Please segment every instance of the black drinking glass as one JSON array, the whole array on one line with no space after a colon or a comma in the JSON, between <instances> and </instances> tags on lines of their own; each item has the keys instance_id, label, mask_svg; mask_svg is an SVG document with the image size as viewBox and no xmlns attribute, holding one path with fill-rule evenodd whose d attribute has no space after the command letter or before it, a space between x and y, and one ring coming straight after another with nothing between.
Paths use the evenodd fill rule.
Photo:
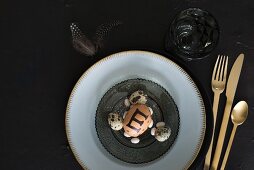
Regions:
<instances>
[{"instance_id":1,"label":"black drinking glass","mask_svg":"<svg viewBox=\"0 0 254 170\"><path fill-rule=\"evenodd\" d=\"M216 20L211 14L206 11L202 10L198 8L189 8L179 13L175 18L171 24L168 32L166 38L166 47L167 51L172 52L176 55L186 60L190 60L203 58L207 56L216 46L218 42L219 38L219 27Z\"/></svg>"}]
</instances>

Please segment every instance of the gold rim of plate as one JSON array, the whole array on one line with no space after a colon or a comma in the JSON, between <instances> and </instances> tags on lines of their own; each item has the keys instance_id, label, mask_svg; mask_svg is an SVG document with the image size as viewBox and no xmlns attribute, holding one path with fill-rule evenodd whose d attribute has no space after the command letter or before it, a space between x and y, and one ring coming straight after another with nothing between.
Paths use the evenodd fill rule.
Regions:
<instances>
[{"instance_id":1,"label":"gold rim of plate","mask_svg":"<svg viewBox=\"0 0 254 170\"><path fill-rule=\"evenodd\" d=\"M184 170L187 170L192 164L197 157L203 143L204 138L206 129L206 113L204 103L200 92L193 80L187 73L186 71L177 64L171 60L158 54L151 52L147 51L135 50L131 50L129 51L124 51L112 54L98 61L89 68L88 70L84 72L75 85L73 89L69 98L66 110L65 126L67 138L71 149L76 159L83 169L88 170L88 169L84 162L80 159L79 155L76 151L76 149L72 142L71 137L71 132L69 126L70 109L72 105L72 100L76 92L76 91L80 84L82 80L86 77L88 73L94 69L96 67L106 61L110 59L116 58L123 54L127 55L129 52L130 54L137 53L145 53L150 54L154 57L162 60L170 64L173 64L180 71L184 74L189 81L192 86L195 90L200 100L201 110L202 110L203 122L202 130L198 145L196 149L194 150L192 158L190 159L184 167Z\"/></svg>"}]
</instances>

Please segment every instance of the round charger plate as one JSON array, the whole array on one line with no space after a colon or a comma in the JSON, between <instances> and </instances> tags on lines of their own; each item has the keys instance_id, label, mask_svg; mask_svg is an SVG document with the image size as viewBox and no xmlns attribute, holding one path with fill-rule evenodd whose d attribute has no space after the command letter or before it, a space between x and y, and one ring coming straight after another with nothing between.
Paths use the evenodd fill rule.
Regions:
<instances>
[{"instance_id":1,"label":"round charger plate","mask_svg":"<svg viewBox=\"0 0 254 170\"><path fill-rule=\"evenodd\" d=\"M84 169L100 170L101 169L116 169L127 170L131 169L140 170L148 170L159 169L164 170L188 169L197 156L202 145L205 134L206 124L206 119L204 103L200 93L194 82L188 74L178 65L172 61L160 55L154 53L142 51L127 51L114 54L101 60L95 64L83 74L75 86L69 99L66 114L66 132L70 146L76 158ZM112 156L103 146L99 140L96 132L95 121L96 110L101 99L110 88L119 83L129 79L137 79L137 78L149 80L158 84L168 91L177 105L181 122L176 140L167 153L154 161L144 164L134 164L126 163Z\"/></svg>"}]
</instances>

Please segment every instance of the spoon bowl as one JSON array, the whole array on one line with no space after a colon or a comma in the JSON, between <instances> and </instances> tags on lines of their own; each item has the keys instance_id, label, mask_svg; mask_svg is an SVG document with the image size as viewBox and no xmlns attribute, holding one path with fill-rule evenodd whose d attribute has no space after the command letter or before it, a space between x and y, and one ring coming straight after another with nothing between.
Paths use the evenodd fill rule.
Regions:
<instances>
[{"instance_id":1,"label":"spoon bowl","mask_svg":"<svg viewBox=\"0 0 254 170\"><path fill-rule=\"evenodd\" d=\"M232 121L235 125L241 125L246 119L248 115L248 106L246 102L245 101L241 101L239 102L235 105L235 106L232 111L231 117Z\"/></svg>"}]
</instances>

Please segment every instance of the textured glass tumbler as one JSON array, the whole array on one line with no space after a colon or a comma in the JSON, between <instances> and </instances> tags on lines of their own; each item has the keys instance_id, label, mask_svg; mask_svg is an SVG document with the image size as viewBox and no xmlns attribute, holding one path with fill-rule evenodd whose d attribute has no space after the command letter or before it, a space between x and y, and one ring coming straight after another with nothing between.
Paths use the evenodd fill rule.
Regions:
<instances>
[{"instance_id":1,"label":"textured glass tumbler","mask_svg":"<svg viewBox=\"0 0 254 170\"><path fill-rule=\"evenodd\" d=\"M216 46L218 42L219 38L219 27L216 20L211 14L206 11L202 10L198 8L189 8L179 13L175 18L171 24L168 32L166 38L166 50L173 53L178 56L186 60L190 60L203 58L207 56Z\"/></svg>"}]
</instances>

